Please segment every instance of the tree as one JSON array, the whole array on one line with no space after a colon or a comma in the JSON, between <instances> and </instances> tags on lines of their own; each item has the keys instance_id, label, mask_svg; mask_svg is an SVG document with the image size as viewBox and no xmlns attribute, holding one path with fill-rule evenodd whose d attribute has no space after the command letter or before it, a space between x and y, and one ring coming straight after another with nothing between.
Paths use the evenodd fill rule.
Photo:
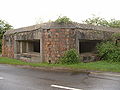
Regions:
<instances>
[{"instance_id":1,"label":"tree","mask_svg":"<svg viewBox=\"0 0 120 90\"><path fill-rule=\"evenodd\" d=\"M0 20L0 53L2 50L1 51L2 43L2 38L5 32L10 29L13 28L12 26L5 21L4 20Z\"/></svg>"},{"instance_id":2,"label":"tree","mask_svg":"<svg viewBox=\"0 0 120 90\"><path fill-rule=\"evenodd\" d=\"M89 18L84 21L83 22L83 23L88 24L90 24L100 26L104 26L116 28L120 28L120 20L113 19L107 20L103 18L94 16L91 18Z\"/></svg>"}]
</instances>

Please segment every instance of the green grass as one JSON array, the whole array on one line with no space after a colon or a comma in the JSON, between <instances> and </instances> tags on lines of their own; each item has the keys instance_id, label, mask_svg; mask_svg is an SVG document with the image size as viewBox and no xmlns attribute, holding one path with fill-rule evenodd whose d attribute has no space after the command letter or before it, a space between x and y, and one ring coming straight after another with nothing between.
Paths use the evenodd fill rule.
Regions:
<instances>
[{"instance_id":1,"label":"green grass","mask_svg":"<svg viewBox=\"0 0 120 90\"><path fill-rule=\"evenodd\" d=\"M84 70L88 70L103 71L116 72L120 72L120 62L112 63L104 61L92 62L88 63L84 63L74 64L69 65L63 64L65 65L61 64L55 64L41 63L29 63L31 62L27 63L29 62L24 62L19 60L7 58L3 57L0 57L0 62L1 64L5 64L20 65L27 65L35 67L57 67L70 68L78 70L79 69Z\"/></svg>"}]
</instances>

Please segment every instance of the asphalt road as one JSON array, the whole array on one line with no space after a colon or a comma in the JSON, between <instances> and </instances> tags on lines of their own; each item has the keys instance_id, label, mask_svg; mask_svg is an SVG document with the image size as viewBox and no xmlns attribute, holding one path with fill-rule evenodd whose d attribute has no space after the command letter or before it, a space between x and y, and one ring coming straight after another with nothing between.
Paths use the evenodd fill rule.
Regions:
<instances>
[{"instance_id":1,"label":"asphalt road","mask_svg":"<svg viewBox=\"0 0 120 90\"><path fill-rule=\"evenodd\" d=\"M89 73L67 72L58 72L48 71L44 71L33 69L27 69L14 66L8 65L6 65L0 64L0 90L120 90L120 75L118 74L102 73L95 74L97 73L93 73L87 74Z\"/></svg>"}]
</instances>

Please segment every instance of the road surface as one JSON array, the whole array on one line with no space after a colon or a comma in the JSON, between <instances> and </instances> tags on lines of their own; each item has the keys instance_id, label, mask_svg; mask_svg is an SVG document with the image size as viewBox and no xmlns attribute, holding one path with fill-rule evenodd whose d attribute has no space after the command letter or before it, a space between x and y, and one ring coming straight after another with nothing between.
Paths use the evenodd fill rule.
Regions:
<instances>
[{"instance_id":1,"label":"road surface","mask_svg":"<svg viewBox=\"0 0 120 90\"><path fill-rule=\"evenodd\" d=\"M58 72L48 71L44 71L33 69L27 69L14 66L8 65L0 64L0 90L120 90L120 76L119 74L115 74L103 73L104 74L98 73L90 73L66 72Z\"/></svg>"}]
</instances>

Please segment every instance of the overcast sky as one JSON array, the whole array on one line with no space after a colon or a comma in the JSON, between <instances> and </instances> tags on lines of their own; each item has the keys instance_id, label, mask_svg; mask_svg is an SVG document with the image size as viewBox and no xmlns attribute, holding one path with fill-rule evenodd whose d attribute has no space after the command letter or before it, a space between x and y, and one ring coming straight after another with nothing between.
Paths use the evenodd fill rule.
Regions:
<instances>
[{"instance_id":1,"label":"overcast sky","mask_svg":"<svg viewBox=\"0 0 120 90\"><path fill-rule=\"evenodd\" d=\"M41 21L45 22L49 20L53 20L57 19L57 17L61 15L62 16L68 16L72 21L81 22L81 21L86 19L93 16L91 15L94 14L97 16L99 16L108 19L112 18L119 19L120 19L120 0L0 0L0 19L6 20L7 22L16 28L32 25L39 21L41 22Z\"/></svg>"}]
</instances>

